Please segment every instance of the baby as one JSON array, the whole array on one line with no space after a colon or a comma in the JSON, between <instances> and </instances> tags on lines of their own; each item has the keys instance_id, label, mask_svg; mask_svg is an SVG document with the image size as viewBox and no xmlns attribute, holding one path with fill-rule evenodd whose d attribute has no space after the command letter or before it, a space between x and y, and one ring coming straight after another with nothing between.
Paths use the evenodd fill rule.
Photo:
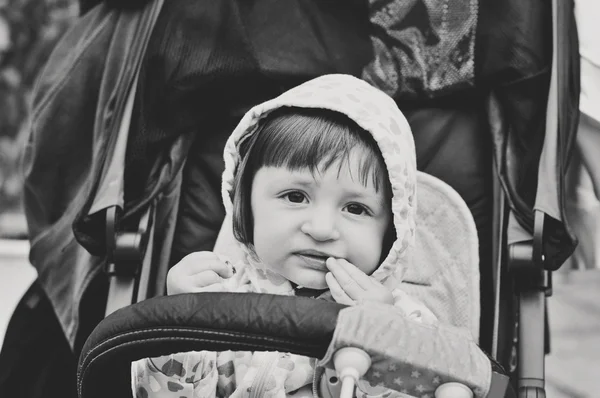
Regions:
<instances>
[{"instance_id":1,"label":"baby","mask_svg":"<svg viewBox=\"0 0 600 398\"><path fill-rule=\"evenodd\" d=\"M360 80L350 76L330 75L312 80L250 110L241 121L226 145L223 181L223 197L227 213L231 215L234 235L243 255L235 264L212 252L192 253L172 268L167 279L168 294L214 291L251 292L291 295L308 295L350 305L370 301L388 304L417 321L435 322L435 317L425 306L410 298L398 288L406 269L411 263L415 232L416 166L414 143L408 123L391 98ZM315 360L290 354L269 352L245 353L193 352L140 361L132 367L134 388L138 395L155 397L228 396L285 397L313 383ZM364 394L387 392L372 388L366 383L358 383Z\"/></svg>"}]
</instances>

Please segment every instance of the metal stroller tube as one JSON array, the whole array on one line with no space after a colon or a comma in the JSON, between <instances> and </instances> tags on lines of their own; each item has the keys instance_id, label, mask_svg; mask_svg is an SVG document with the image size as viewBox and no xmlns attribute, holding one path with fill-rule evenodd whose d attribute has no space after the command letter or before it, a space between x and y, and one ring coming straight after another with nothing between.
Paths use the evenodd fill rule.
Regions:
<instances>
[{"instance_id":1,"label":"metal stroller tube","mask_svg":"<svg viewBox=\"0 0 600 398\"><path fill-rule=\"evenodd\" d=\"M544 222L544 213L536 210L535 215L533 241L510 245L510 268L515 275L519 304L519 378L518 383L519 397L528 398L545 398L544 383L545 333L545 305L546 295L551 292L551 272L544 269L544 257L542 253Z\"/></svg>"}]
</instances>

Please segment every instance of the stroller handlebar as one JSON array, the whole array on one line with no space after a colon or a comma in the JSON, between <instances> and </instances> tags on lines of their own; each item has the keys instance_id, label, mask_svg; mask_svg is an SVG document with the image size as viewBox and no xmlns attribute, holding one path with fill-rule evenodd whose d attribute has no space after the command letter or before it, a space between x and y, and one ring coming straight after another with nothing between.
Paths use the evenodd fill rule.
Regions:
<instances>
[{"instance_id":1,"label":"stroller handlebar","mask_svg":"<svg viewBox=\"0 0 600 398\"><path fill-rule=\"evenodd\" d=\"M83 347L78 366L78 393L80 397L130 397L130 362L145 358L192 350L283 351L318 358L323 357L333 336L339 311L345 307L339 304L310 298L248 293L199 293L157 297L120 309L107 317L95 328Z\"/></svg>"},{"instance_id":2,"label":"stroller handlebar","mask_svg":"<svg viewBox=\"0 0 600 398\"><path fill-rule=\"evenodd\" d=\"M107 397L131 397L131 362L141 359L188 351L279 351L323 359L331 349L339 319L343 319L340 313L346 306L331 302L303 297L248 293L194 293L153 298L118 310L107 317L96 327L84 345L78 364L77 385L79 398ZM488 398L504 397L505 382L495 394L490 388Z\"/></svg>"}]
</instances>

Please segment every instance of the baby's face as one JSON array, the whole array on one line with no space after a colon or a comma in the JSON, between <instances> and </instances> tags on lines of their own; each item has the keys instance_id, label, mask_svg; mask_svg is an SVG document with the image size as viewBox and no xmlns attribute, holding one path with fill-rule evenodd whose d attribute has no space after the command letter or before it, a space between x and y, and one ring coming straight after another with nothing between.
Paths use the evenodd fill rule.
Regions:
<instances>
[{"instance_id":1,"label":"baby's face","mask_svg":"<svg viewBox=\"0 0 600 398\"><path fill-rule=\"evenodd\" d=\"M291 171L284 167L262 167L255 175L251 195L251 205L254 223L254 244L257 255L267 267L300 286L316 289L328 288L324 278L327 271L325 260L329 257L346 259L367 274L373 272L379 264L384 236L391 220L390 210L382 189L378 193L370 180L366 186L360 182L357 157L361 154L351 152L349 161L340 166L335 163L327 169L313 175L309 170Z\"/></svg>"}]
</instances>

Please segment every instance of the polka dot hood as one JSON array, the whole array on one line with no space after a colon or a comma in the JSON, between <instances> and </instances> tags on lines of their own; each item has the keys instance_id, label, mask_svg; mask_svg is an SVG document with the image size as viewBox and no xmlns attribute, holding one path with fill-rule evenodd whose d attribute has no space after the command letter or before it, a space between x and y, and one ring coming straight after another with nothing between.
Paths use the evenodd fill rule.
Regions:
<instances>
[{"instance_id":1,"label":"polka dot hood","mask_svg":"<svg viewBox=\"0 0 600 398\"><path fill-rule=\"evenodd\" d=\"M257 130L260 121L273 111L282 107L317 108L330 110L344 114L355 122L360 127L371 134L378 145L386 165L391 184L392 192L391 208L397 238L386 257L372 276L384 284L396 287L402 280L413 256L415 233L416 195L416 156L413 136L407 120L391 97L360 79L347 75L325 75L298 86L273 99L256 106L246 113L226 143L224 155L225 167L222 184L222 194L225 208L228 213L232 212L231 193L236 167L241 160L239 154L239 145ZM247 253L249 248L241 247Z\"/></svg>"}]
</instances>

